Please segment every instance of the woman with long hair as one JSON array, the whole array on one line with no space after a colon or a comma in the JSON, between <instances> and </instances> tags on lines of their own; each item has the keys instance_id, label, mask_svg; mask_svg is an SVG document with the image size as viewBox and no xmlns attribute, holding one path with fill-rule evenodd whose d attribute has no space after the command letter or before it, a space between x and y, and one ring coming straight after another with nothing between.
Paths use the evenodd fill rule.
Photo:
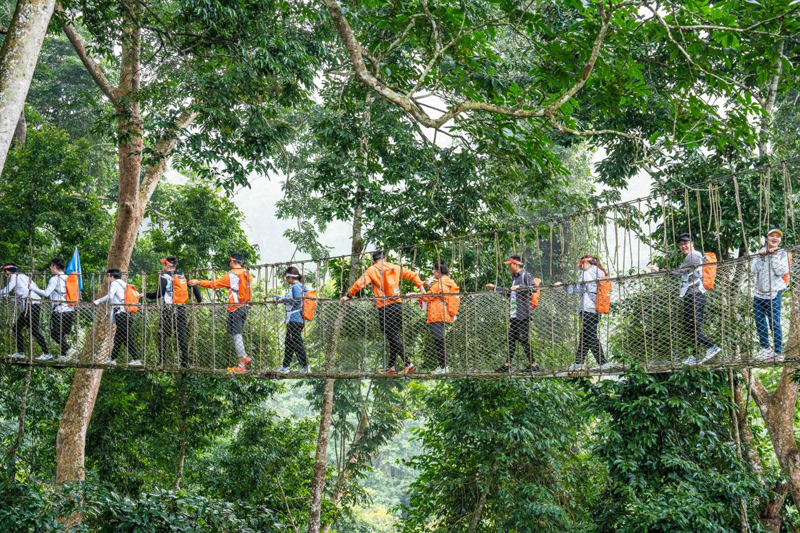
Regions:
<instances>
[{"instance_id":1,"label":"woman with long hair","mask_svg":"<svg viewBox=\"0 0 800 533\"><path fill-rule=\"evenodd\" d=\"M289 289L286 297L275 296L276 300L285 302L286 312L285 321L286 327L284 358L282 366L279 370L280 373L288 373L293 359L296 355L302 373L308 373L310 369L307 359L304 341L302 335L305 324L305 321L301 314L303 305L303 298L305 294L304 279L299 270L293 266L289 266L283 274L283 280Z\"/></svg>"}]
</instances>

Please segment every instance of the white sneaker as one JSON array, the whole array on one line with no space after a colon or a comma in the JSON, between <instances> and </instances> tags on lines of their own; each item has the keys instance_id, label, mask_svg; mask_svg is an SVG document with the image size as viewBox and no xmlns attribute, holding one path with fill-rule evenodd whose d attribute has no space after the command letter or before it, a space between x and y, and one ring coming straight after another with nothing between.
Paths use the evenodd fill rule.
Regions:
<instances>
[{"instance_id":1,"label":"white sneaker","mask_svg":"<svg viewBox=\"0 0 800 533\"><path fill-rule=\"evenodd\" d=\"M77 354L77 352L75 348L69 348L66 354L66 358L69 359L70 359L74 358Z\"/></svg>"},{"instance_id":2,"label":"white sneaker","mask_svg":"<svg viewBox=\"0 0 800 533\"><path fill-rule=\"evenodd\" d=\"M604 371L614 369L616 365L612 363L607 361L599 366L597 370Z\"/></svg>"},{"instance_id":3,"label":"white sneaker","mask_svg":"<svg viewBox=\"0 0 800 533\"><path fill-rule=\"evenodd\" d=\"M308 365L304 367L300 370L301 375L302 374L308 374L311 372L311 368L310 365Z\"/></svg>"},{"instance_id":4,"label":"white sneaker","mask_svg":"<svg viewBox=\"0 0 800 533\"><path fill-rule=\"evenodd\" d=\"M712 346L706 350L704 357L698 362L701 364L709 360L721 352L723 350L718 346Z\"/></svg>"},{"instance_id":5,"label":"white sneaker","mask_svg":"<svg viewBox=\"0 0 800 533\"><path fill-rule=\"evenodd\" d=\"M571 365L565 370L568 372L579 372L584 370L584 364L575 363Z\"/></svg>"},{"instance_id":6,"label":"white sneaker","mask_svg":"<svg viewBox=\"0 0 800 533\"><path fill-rule=\"evenodd\" d=\"M438 367L430 373L433 375L441 375L445 374L449 372L449 369L446 367Z\"/></svg>"},{"instance_id":7,"label":"white sneaker","mask_svg":"<svg viewBox=\"0 0 800 533\"><path fill-rule=\"evenodd\" d=\"M25 359L25 357L24 353L18 352L9 355L9 358L17 360L24 359Z\"/></svg>"},{"instance_id":8,"label":"white sneaker","mask_svg":"<svg viewBox=\"0 0 800 533\"><path fill-rule=\"evenodd\" d=\"M772 360L775 354L772 349L773 348L762 348L759 353L757 357L758 361L767 361Z\"/></svg>"},{"instance_id":9,"label":"white sneaker","mask_svg":"<svg viewBox=\"0 0 800 533\"><path fill-rule=\"evenodd\" d=\"M286 374L290 372L290 367L286 366L284 366L279 369L278 370L277 372L282 374Z\"/></svg>"},{"instance_id":10,"label":"white sneaker","mask_svg":"<svg viewBox=\"0 0 800 533\"><path fill-rule=\"evenodd\" d=\"M52 355L48 353L42 353L37 359L37 361L48 361L53 359L53 355Z\"/></svg>"},{"instance_id":11,"label":"white sneaker","mask_svg":"<svg viewBox=\"0 0 800 533\"><path fill-rule=\"evenodd\" d=\"M110 366L116 366L117 363L116 360L109 360L105 362L105 365Z\"/></svg>"},{"instance_id":12,"label":"white sneaker","mask_svg":"<svg viewBox=\"0 0 800 533\"><path fill-rule=\"evenodd\" d=\"M127 364L130 366L141 366L144 364L138 359L133 359Z\"/></svg>"},{"instance_id":13,"label":"white sneaker","mask_svg":"<svg viewBox=\"0 0 800 533\"><path fill-rule=\"evenodd\" d=\"M784 356L782 352L773 352L773 355L771 361L776 362L780 362L784 361Z\"/></svg>"},{"instance_id":14,"label":"white sneaker","mask_svg":"<svg viewBox=\"0 0 800 533\"><path fill-rule=\"evenodd\" d=\"M693 355L684 360L682 363L684 365L694 366L698 364L698 362L697 358Z\"/></svg>"}]
</instances>

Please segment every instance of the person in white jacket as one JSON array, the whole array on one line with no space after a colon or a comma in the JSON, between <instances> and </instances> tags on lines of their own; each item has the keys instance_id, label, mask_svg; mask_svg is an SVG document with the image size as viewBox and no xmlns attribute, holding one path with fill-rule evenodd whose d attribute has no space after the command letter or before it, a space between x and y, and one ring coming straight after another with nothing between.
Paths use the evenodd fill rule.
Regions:
<instances>
[{"instance_id":1,"label":"person in white jacket","mask_svg":"<svg viewBox=\"0 0 800 533\"><path fill-rule=\"evenodd\" d=\"M46 340L40 330L41 298L35 291L38 287L35 282L26 275L19 272L19 267L13 264L3 265L2 270L7 280L6 286L0 290L0 298L13 296L16 304L23 310L16 320L13 330L15 336L17 352L9 356L14 359L25 359L25 347L29 340L25 332L27 328L40 347L44 356L53 357L48 355L48 348Z\"/></svg>"},{"instance_id":2,"label":"person in white jacket","mask_svg":"<svg viewBox=\"0 0 800 533\"><path fill-rule=\"evenodd\" d=\"M783 360L783 352L781 318L782 296L787 287L785 277L790 271L789 259L787 251L780 248L783 234L779 228L771 228L765 237L765 244L751 260L751 272L755 285L754 289L753 308L756 328L761 350L758 358L765 361L772 360L779 361ZM773 333L774 350L770 347L769 330Z\"/></svg>"},{"instance_id":3,"label":"person in white jacket","mask_svg":"<svg viewBox=\"0 0 800 533\"><path fill-rule=\"evenodd\" d=\"M72 332L75 322L75 308L67 303L67 281L68 277L65 271L66 265L63 259L57 257L52 259L50 265L51 277L46 288L42 290L37 287L30 289L42 298L49 298L52 302L50 320L50 336L59 345L60 351L59 361L68 361L76 354L75 349L70 347L68 339ZM38 360L48 360L53 357L49 354L43 354Z\"/></svg>"},{"instance_id":4,"label":"person in white jacket","mask_svg":"<svg viewBox=\"0 0 800 533\"><path fill-rule=\"evenodd\" d=\"M111 308L110 316L112 324L116 324L116 328L113 341L113 347L110 359L107 364L114 365L123 345L127 347L131 359L129 363L130 366L141 366L142 362L140 358L138 346L138 336L134 327L134 314L127 310L125 304L125 295L128 284L121 279L121 272L117 269L109 269L107 273L109 278L109 287L106 295L94 301L94 305L99 305L109 301Z\"/></svg>"}]
</instances>

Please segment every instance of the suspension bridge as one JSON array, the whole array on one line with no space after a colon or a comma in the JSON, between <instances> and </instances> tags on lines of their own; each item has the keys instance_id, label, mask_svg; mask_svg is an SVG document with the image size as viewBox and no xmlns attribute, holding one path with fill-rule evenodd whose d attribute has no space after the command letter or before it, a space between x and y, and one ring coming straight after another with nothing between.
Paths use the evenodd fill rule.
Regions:
<instances>
[{"instance_id":1,"label":"suspension bridge","mask_svg":"<svg viewBox=\"0 0 800 533\"><path fill-rule=\"evenodd\" d=\"M797 258L800 246L794 244L796 199L786 163L591 210L529 222L523 225L387 251L388 260L427 279L434 263L445 262L460 290L458 315L443 329L447 373L431 374L440 364L438 350L427 324L425 302L410 284L404 286L393 325L380 322L374 296L361 296L344 302L351 263L363 272L371 263L369 256L342 256L250 267L254 288L242 337L251 362L247 374L228 372L238 362L227 329L227 295L206 290L206 302L182 304L183 320L165 319L164 304L141 300L127 332L126 347L111 367L113 327L109 325L107 305L93 306L91 300L104 292L104 276L85 274L82 301L72 308L76 321L67 336L71 357L58 357L58 348L48 335L54 319L49 300L42 301L40 327L45 346L35 337L32 323L23 328L25 351L13 358L9 355L17 351L15 327L27 302L8 298L0 299L0 347L1 361L6 364L248 376L276 379L335 378L463 378L604 376L622 373L632 364L640 364L649 372L671 372L688 366L708 368L745 368L799 364L800 356L800 302L793 294L800 270L795 264L788 273L780 311L767 319L769 332L783 329L782 355L764 353L753 308L758 281L754 264L771 257L758 254L759 236L777 224L784 230L783 248ZM303 334L309 369L294 367L282 373L285 345L285 305L272 297L286 292L281 276L289 263L301 269L306 285L318 291L316 315L305 324ZM591 352L577 365L584 325L576 263L587 252L604 262L612 289L608 313L598 315L598 340L604 359ZM697 250L713 251L718 259L699 268L715 268L714 286L704 294L702 312L686 313L687 297L680 294L681 272L667 268L654 272L645 267L651 263L680 264L675 242L683 232L692 234ZM537 367L534 372L521 344L512 358L509 348L513 327L510 276L502 261L513 253L522 257L527 270L540 280L538 302L529 319L528 338ZM397 329L405 356L417 368L413 373L382 374L392 356L385 329ZM745 226L742 196L758 195L758 228ZM127 275L142 293L154 290L158 274ZM722 212L735 205L736 231L724 230ZM30 272L30 278L42 287L50 274ZM707 357L702 331L719 350ZM219 273L206 271L187 273L187 277L209 279ZM487 283L507 289L486 290ZM51 360L41 356L46 351L55 355Z\"/></svg>"}]
</instances>

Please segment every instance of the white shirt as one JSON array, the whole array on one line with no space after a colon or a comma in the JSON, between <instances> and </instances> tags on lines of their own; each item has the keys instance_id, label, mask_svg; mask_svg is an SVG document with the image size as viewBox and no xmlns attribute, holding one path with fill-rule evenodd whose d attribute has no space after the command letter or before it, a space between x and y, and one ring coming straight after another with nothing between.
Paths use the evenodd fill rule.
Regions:
<instances>
[{"instance_id":1,"label":"white shirt","mask_svg":"<svg viewBox=\"0 0 800 533\"><path fill-rule=\"evenodd\" d=\"M115 316L120 313L126 312L124 306L127 283L120 279L116 279L110 283L108 293L104 296L94 301L95 305L99 305L106 302L110 302L111 306L111 318L112 324L115 320Z\"/></svg>"},{"instance_id":2,"label":"white shirt","mask_svg":"<svg viewBox=\"0 0 800 533\"><path fill-rule=\"evenodd\" d=\"M26 303L29 299L32 304L39 304L41 300L40 296L34 291L38 290L38 286L27 275L20 273L13 273L8 280L8 284L2 289L0 289L0 298L9 296L13 294L16 301L20 302L23 310L25 309Z\"/></svg>"},{"instance_id":3,"label":"white shirt","mask_svg":"<svg viewBox=\"0 0 800 533\"><path fill-rule=\"evenodd\" d=\"M37 288L30 289L43 298L48 298L55 303L52 304L52 311L59 313L72 312L76 309L65 302L67 298L67 274L58 274L51 277L47 286L44 290Z\"/></svg>"}]
</instances>

